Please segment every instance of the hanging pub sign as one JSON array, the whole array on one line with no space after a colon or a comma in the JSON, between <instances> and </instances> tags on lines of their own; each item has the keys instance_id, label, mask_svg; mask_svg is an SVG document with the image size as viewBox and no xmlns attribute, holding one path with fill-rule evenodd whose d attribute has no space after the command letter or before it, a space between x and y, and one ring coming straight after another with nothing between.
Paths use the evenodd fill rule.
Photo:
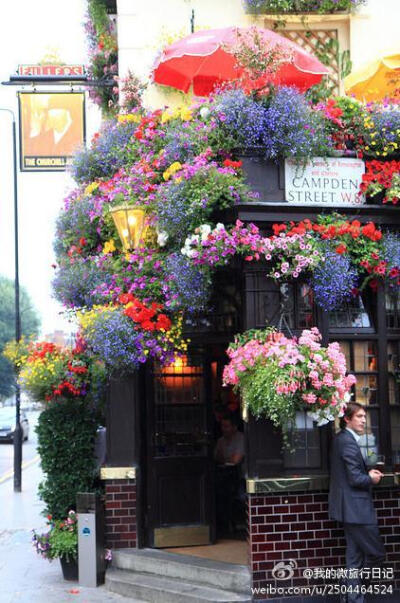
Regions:
<instances>
[{"instance_id":1,"label":"hanging pub sign","mask_svg":"<svg viewBox=\"0 0 400 603\"><path fill-rule=\"evenodd\" d=\"M85 96L83 92L51 93L36 92L32 93L19 92L20 154L21 171L65 171L68 160L77 148L84 144L85 136Z\"/></svg>"},{"instance_id":2,"label":"hanging pub sign","mask_svg":"<svg viewBox=\"0 0 400 603\"><path fill-rule=\"evenodd\" d=\"M365 168L365 164L361 159L353 158L344 158L325 157L323 158L313 158L305 167L297 165L291 160L285 160L285 198L289 204L328 206L358 206L365 203L365 197L358 194Z\"/></svg>"}]
</instances>

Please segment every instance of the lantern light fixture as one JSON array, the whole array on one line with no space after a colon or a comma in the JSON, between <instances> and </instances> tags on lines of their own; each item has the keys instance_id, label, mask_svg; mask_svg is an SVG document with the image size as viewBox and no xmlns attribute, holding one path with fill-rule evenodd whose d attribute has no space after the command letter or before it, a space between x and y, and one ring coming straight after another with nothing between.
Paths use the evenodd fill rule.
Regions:
<instances>
[{"instance_id":1,"label":"lantern light fixture","mask_svg":"<svg viewBox=\"0 0 400 603\"><path fill-rule=\"evenodd\" d=\"M121 205L110 209L113 219L123 246L124 251L136 249L144 238L147 228L145 221L146 211L142 206L126 205Z\"/></svg>"}]
</instances>

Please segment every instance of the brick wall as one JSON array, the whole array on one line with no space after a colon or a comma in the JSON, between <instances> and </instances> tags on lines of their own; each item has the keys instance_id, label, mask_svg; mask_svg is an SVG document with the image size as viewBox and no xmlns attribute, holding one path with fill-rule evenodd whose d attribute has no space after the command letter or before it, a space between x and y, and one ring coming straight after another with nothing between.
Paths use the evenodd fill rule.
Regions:
<instances>
[{"instance_id":1,"label":"brick wall","mask_svg":"<svg viewBox=\"0 0 400 603\"><path fill-rule=\"evenodd\" d=\"M136 479L114 479L105 481L105 530L106 546L113 548L136 548L137 536L136 511Z\"/></svg>"},{"instance_id":2,"label":"brick wall","mask_svg":"<svg viewBox=\"0 0 400 603\"><path fill-rule=\"evenodd\" d=\"M328 519L328 492L298 492L288 494L257 494L249 495L248 517L249 523L249 565L253 573L253 587L260 588L270 585L283 586L317 585L325 583L323 579L307 579L302 576L303 568L336 568L345 567L345 543L344 534L338 523ZM400 590L400 488L377 490L374 494L380 530L384 539L387 556L387 565L394 568L394 574L397 580L393 587ZM295 560L298 568L291 579L284 581L275 580L271 572L275 565L291 559ZM334 579L326 582L338 583Z\"/></svg>"}]
</instances>

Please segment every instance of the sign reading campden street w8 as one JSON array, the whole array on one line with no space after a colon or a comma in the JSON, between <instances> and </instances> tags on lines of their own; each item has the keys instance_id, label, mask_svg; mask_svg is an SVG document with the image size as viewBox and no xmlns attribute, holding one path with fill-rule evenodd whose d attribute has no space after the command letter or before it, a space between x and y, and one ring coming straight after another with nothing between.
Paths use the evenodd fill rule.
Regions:
<instances>
[{"instance_id":1,"label":"sign reading campden street w8","mask_svg":"<svg viewBox=\"0 0 400 603\"><path fill-rule=\"evenodd\" d=\"M365 198L359 195L359 189L366 166L362 160L355 158L315 158L304 167L296 165L293 160L285 160L285 198L289 204L341 206L357 206L365 203Z\"/></svg>"}]
</instances>

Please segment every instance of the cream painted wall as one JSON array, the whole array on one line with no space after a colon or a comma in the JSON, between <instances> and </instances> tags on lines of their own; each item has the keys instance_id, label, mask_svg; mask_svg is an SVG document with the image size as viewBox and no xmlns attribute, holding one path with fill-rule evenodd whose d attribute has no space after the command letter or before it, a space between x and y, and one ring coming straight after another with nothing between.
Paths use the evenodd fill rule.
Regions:
<instances>
[{"instance_id":1,"label":"cream painted wall","mask_svg":"<svg viewBox=\"0 0 400 603\"><path fill-rule=\"evenodd\" d=\"M215 28L233 25L249 25L256 22L265 26L264 17L255 17L244 14L242 0L117 0L118 14L118 34L120 75L122 76L130 69L145 80L150 76L152 66L161 46L178 38L190 34L190 26L191 10L195 9L195 26L200 29ZM354 68L371 59L388 52L400 52L400 0L368 0L367 5L363 7L349 20L312 23L315 28L337 28L339 32L341 50L350 49ZM184 95L151 84L147 90L144 101L146 106L154 108L166 105L173 106L183 102ZM293 28L302 28L301 23L287 25Z\"/></svg>"},{"instance_id":2,"label":"cream painted wall","mask_svg":"<svg viewBox=\"0 0 400 603\"><path fill-rule=\"evenodd\" d=\"M359 9L356 14L351 20L351 29L350 33L351 45L351 55L355 70L363 64L382 55L400 53L400 0L368 0L367 4Z\"/></svg>"}]
</instances>

